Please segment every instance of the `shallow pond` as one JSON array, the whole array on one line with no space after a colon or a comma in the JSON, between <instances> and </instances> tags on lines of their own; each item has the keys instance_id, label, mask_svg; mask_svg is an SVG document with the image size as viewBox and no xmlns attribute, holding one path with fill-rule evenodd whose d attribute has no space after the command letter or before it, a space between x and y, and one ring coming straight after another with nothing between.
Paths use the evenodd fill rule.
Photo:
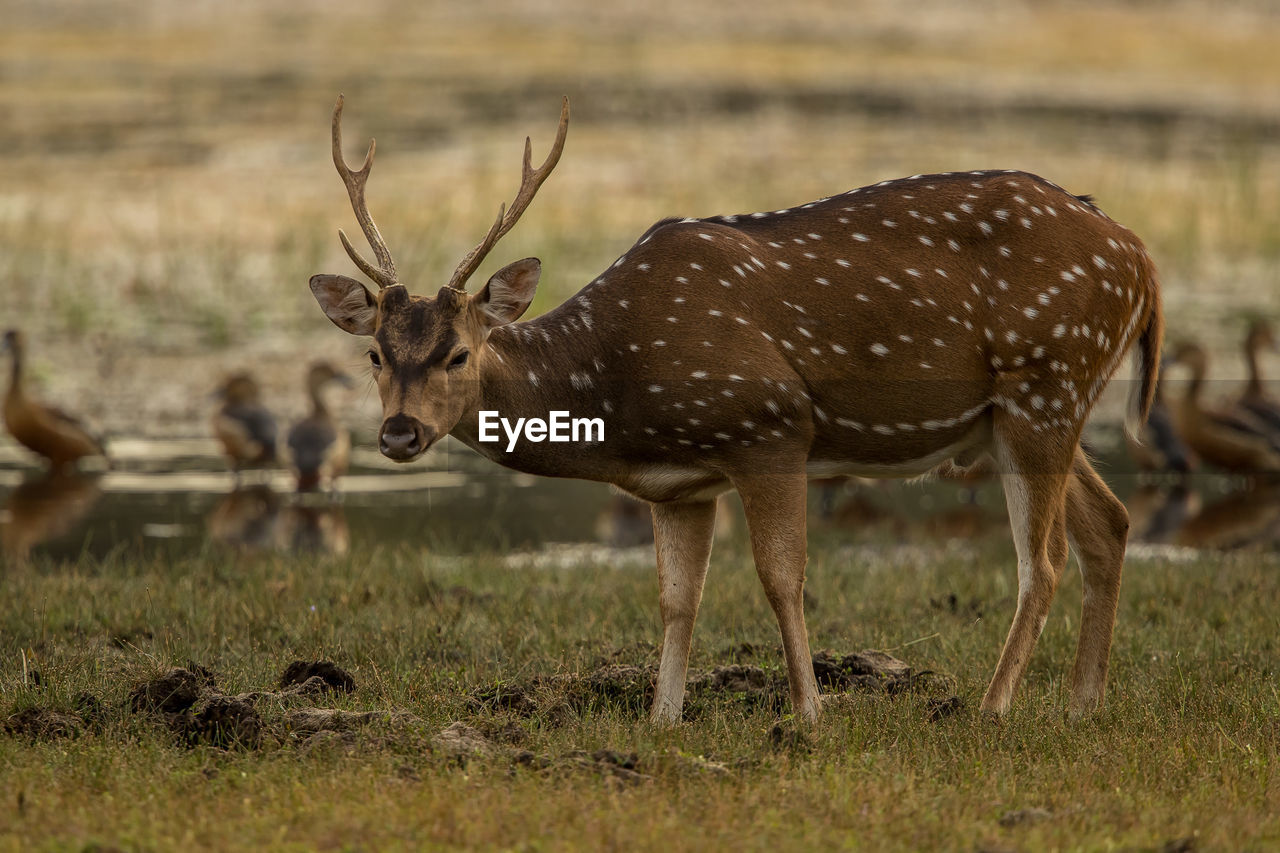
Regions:
<instances>
[{"instance_id":1,"label":"shallow pond","mask_svg":"<svg viewBox=\"0 0 1280 853\"><path fill-rule=\"evenodd\" d=\"M64 560L115 553L181 555L212 547L267 551L363 552L377 546L428 548L443 552L542 552L569 544L597 544L612 548L645 547L652 537L646 508L598 483L533 477L508 471L455 444L432 452L422 463L395 467L369 449L356 449L351 471L334 494L295 494L289 473L282 470L248 472L239 482L227 471L212 439L129 440L112 443L113 469L71 476L47 476L13 443L0 444L0 540L9 563L42 557ZM1140 480L1120 455L1103 452L1099 468L1131 508L1134 541L1192 548L1272 547L1280 536L1280 497L1274 489L1241 490L1238 481L1200 474L1181 485ZM939 540L1008 534L999 485L990 478L967 484L946 481L814 484L810 504L811 524L834 529L854 542L866 534L905 541L923 537ZM740 507L730 498L722 515L725 528L741 526Z\"/></svg>"}]
</instances>

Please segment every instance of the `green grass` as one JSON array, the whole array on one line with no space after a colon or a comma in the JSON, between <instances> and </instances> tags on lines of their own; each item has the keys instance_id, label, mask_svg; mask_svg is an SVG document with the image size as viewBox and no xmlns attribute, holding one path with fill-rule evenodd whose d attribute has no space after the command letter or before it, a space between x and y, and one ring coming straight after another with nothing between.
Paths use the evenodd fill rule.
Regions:
<instances>
[{"instance_id":1,"label":"green grass","mask_svg":"<svg viewBox=\"0 0 1280 853\"><path fill-rule=\"evenodd\" d=\"M39 704L69 710L82 690L99 695L106 707L101 727L70 740L0 736L0 847L75 847L92 842L146 850L176 846L377 849L457 844L542 849L593 846L658 848L847 846L862 849L1155 849L1169 840L1195 836L1202 849L1261 849L1280 843L1280 701L1275 690L1277 567L1274 558L1254 554L1183 561L1131 558L1127 569L1107 708L1093 720L1071 724L1061 718L1079 605L1079 578L1068 575L1010 717L996 726L975 713L1011 614L1014 582L1010 549L1000 540L976 547L842 547L832 534L819 532L812 550L809 617L814 649L888 648L915 667L952 674L964 706L959 713L931 723L924 695L855 694L831 707L819 727L805 735L813 748L776 748L769 735L779 716L724 693L699 698L693 718L673 729L656 729L630 706L603 700L521 716L475 706L467 697L493 684L529 685L536 676L592 672L603 663L652 665L660 633L653 573L609 567L512 571L497 557L386 551L351 559L235 558L214 551L192 559L36 564L8 576L0 616L0 714ZM415 722L374 724L350 738L310 744L284 727L284 705L267 701L260 709L269 733L257 751L182 746L159 721L127 712L129 689L149 676L192 659L212 669L228 694L269 687L295 658L331 658L354 673L357 691L318 704L352 710L407 710ZM727 662L744 642L759 647L753 662L777 674L781 664L776 631L740 540L718 546L697 633L691 667L702 671ZM505 737L549 766L519 764L507 754L460 763L432 748L432 736L456 719ZM571 755L605 748L635 755L642 781L628 783ZM998 822L1007 812L1045 808L1049 817L1008 828ZM728 769L712 774L686 756L702 756ZM23 686L22 657L43 683Z\"/></svg>"}]
</instances>

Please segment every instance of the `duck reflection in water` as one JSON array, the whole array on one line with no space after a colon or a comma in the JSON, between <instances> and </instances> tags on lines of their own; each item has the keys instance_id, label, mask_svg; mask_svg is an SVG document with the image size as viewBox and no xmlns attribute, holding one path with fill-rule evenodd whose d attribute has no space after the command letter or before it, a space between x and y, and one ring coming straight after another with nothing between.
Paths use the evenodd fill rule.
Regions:
<instances>
[{"instance_id":1,"label":"duck reflection in water","mask_svg":"<svg viewBox=\"0 0 1280 853\"><path fill-rule=\"evenodd\" d=\"M343 507L332 503L307 503L285 504L279 495L266 484L253 484L238 487L224 497L208 516L208 532L212 540L243 551L272 551L343 554L348 552L350 544L349 531Z\"/></svg>"},{"instance_id":2,"label":"duck reflection in water","mask_svg":"<svg viewBox=\"0 0 1280 853\"><path fill-rule=\"evenodd\" d=\"M1237 490L1205 503L1203 497L1181 482L1165 489L1151 484L1141 488L1127 500L1131 518L1131 541L1175 545L1183 547L1214 551L1254 548L1273 549L1280 545L1280 484L1265 484Z\"/></svg>"},{"instance_id":3,"label":"duck reflection in water","mask_svg":"<svg viewBox=\"0 0 1280 853\"><path fill-rule=\"evenodd\" d=\"M99 476L56 469L37 478L25 481L11 492L0 512L0 539L7 561L14 565L26 564L32 550L39 545L72 531L100 498Z\"/></svg>"}]
</instances>

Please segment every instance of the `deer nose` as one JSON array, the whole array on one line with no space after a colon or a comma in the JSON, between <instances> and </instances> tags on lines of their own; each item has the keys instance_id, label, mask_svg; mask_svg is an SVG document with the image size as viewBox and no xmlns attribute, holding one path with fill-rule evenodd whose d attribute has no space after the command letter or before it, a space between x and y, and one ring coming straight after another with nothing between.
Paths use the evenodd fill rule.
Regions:
<instances>
[{"instance_id":1,"label":"deer nose","mask_svg":"<svg viewBox=\"0 0 1280 853\"><path fill-rule=\"evenodd\" d=\"M383 424L380 436L380 451L386 457L396 461L408 461L421 454L434 436L435 431L426 427L415 418L400 414L387 419Z\"/></svg>"}]
</instances>

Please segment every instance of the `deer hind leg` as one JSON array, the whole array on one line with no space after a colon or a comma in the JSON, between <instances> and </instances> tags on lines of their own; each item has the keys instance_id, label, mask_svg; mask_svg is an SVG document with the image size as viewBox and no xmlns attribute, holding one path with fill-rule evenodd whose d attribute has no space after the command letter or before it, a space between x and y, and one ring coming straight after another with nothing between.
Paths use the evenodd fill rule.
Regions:
<instances>
[{"instance_id":1,"label":"deer hind leg","mask_svg":"<svg viewBox=\"0 0 1280 853\"><path fill-rule=\"evenodd\" d=\"M1008 711L1015 690L1022 677L1044 625L1067 557L1067 542L1064 529L1066 484L1075 440L1064 448L1062 438L1033 432L1025 421L1017 421L1015 416L999 413L996 419L996 455L1006 499L1018 562L1018 597L1017 608L996 669L980 708L985 713L1002 715Z\"/></svg>"},{"instance_id":2,"label":"deer hind leg","mask_svg":"<svg viewBox=\"0 0 1280 853\"><path fill-rule=\"evenodd\" d=\"M733 481L743 501L757 572L778 622L782 638L793 710L808 722L815 722L820 714L820 704L803 611L803 590L807 557L806 511L807 479L804 472L793 474L782 474Z\"/></svg>"},{"instance_id":3,"label":"deer hind leg","mask_svg":"<svg viewBox=\"0 0 1280 853\"><path fill-rule=\"evenodd\" d=\"M660 664L651 718L658 722L677 722L681 716L692 635L708 568L714 530L717 503L713 501L677 503L655 503L651 505L660 591L660 608L664 631Z\"/></svg>"},{"instance_id":4,"label":"deer hind leg","mask_svg":"<svg viewBox=\"0 0 1280 853\"><path fill-rule=\"evenodd\" d=\"M1066 531L1079 561L1083 584L1081 627L1073 673L1069 714L1076 718L1100 708L1103 700L1129 524L1128 512L1089 463L1083 452L1077 449L1066 499Z\"/></svg>"}]
</instances>

